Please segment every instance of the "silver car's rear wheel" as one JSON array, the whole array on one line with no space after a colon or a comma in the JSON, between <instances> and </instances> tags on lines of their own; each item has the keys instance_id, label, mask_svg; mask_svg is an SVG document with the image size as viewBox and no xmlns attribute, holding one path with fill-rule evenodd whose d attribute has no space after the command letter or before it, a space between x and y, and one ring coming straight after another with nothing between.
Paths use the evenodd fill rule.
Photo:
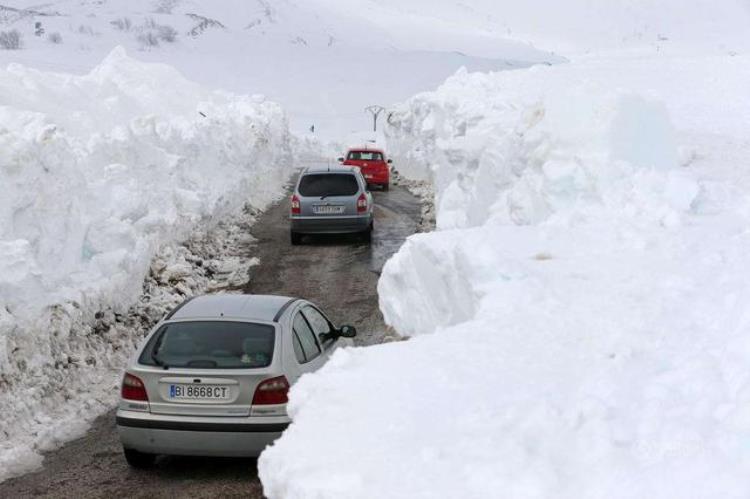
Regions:
<instances>
[{"instance_id":1,"label":"silver car's rear wheel","mask_svg":"<svg viewBox=\"0 0 750 499\"><path fill-rule=\"evenodd\" d=\"M127 462L131 467L142 469L151 467L154 463L156 457L154 454L144 453L133 449L123 448L124 455Z\"/></svg>"},{"instance_id":2,"label":"silver car's rear wheel","mask_svg":"<svg viewBox=\"0 0 750 499\"><path fill-rule=\"evenodd\" d=\"M291 244L293 245L297 245L301 244L302 240L302 235L296 232L291 232L290 234Z\"/></svg>"},{"instance_id":3,"label":"silver car's rear wheel","mask_svg":"<svg viewBox=\"0 0 750 499\"><path fill-rule=\"evenodd\" d=\"M372 233L374 229L374 222L371 222L368 229L364 232L362 234L362 239L365 243L370 244L372 240Z\"/></svg>"}]
</instances>

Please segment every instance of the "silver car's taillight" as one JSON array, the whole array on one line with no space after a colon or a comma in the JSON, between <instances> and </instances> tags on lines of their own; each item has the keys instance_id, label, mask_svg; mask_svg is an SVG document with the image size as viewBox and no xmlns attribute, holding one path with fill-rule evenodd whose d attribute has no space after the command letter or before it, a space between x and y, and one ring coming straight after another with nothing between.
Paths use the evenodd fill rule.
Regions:
<instances>
[{"instance_id":1,"label":"silver car's taillight","mask_svg":"<svg viewBox=\"0 0 750 499\"><path fill-rule=\"evenodd\" d=\"M148 402L148 396L143 381L139 378L129 373L125 373L122 383L121 392L122 399L129 400Z\"/></svg>"},{"instance_id":2,"label":"silver car's taillight","mask_svg":"<svg viewBox=\"0 0 750 499\"><path fill-rule=\"evenodd\" d=\"M253 405L275 405L288 403L288 391L290 387L285 375L265 380L258 385L255 391L252 402Z\"/></svg>"},{"instance_id":3,"label":"silver car's taillight","mask_svg":"<svg viewBox=\"0 0 750 499\"><path fill-rule=\"evenodd\" d=\"M367 197L366 197L365 193L361 193L357 200L357 209L358 213L361 213L367 211L368 205Z\"/></svg>"}]
</instances>

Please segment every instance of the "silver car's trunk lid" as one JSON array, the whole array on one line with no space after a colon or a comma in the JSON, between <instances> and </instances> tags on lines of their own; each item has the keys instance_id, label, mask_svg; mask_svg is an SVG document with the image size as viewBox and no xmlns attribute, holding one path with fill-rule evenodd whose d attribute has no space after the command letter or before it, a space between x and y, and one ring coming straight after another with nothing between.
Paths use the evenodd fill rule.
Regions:
<instances>
[{"instance_id":1,"label":"silver car's trunk lid","mask_svg":"<svg viewBox=\"0 0 750 499\"><path fill-rule=\"evenodd\" d=\"M302 216L328 217L357 216L357 208L356 204L358 195L352 196L309 197L302 197L300 201Z\"/></svg>"},{"instance_id":2,"label":"silver car's trunk lid","mask_svg":"<svg viewBox=\"0 0 750 499\"><path fill-rule=\"evenodd\" d=\"M274 376L269 372L249 372L245 370L212 370L208 371L162 370L149 369L135 372L144 382L149 399L150 411L155 414L202 416L251 416L252 399L258 384Z\"/></svg>"},{"instance_id":3,"label":"silver car's trunk lid","mask_svg":"<svg viewBox=\"0 0 750 499\"><path fill-rule=\"evenodd\" d=\"M153 335L139 356L138 365L132 372L144 382L151 413L160 414L205 416L250 416L253 397L258 385L272 376L278 369L273 367L279 358L278 338L273 324L268 324L219 319L167 322Z\"/></svg>"},{"instance_id":4,"label":"silver car's trunk lid","mask_svg":"<svg viewBox=\"0 0 750 499\"><path fill-rule=\"evenodd\" d=\"M357 216L357 200L361 193L361 186L354 172L350 171L336 171L334 172L315 172L304 174L300 179L296 191L300 199L300 215L308 217L332 217Z\"/></svg>"}]
</instances>

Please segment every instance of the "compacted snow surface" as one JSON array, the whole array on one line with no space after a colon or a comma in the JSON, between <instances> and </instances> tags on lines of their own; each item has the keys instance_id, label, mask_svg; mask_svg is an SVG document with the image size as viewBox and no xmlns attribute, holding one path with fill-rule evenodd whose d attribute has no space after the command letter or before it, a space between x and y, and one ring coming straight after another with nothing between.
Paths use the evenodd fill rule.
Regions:
<instances>
[{"instance_id":1,"label":"compacted snow surface","mask_svg":"<svg viewBox=\"0 0 750 499\"><path fill-rule=\"evenodd\" d=\"M436 193L437 232L412 236L384 268L379 284L380 304L387 323L411 340L340 352L318 373L305 376L292 388L290 410L294 423L258 460L265 493L271 498L596 497L748 497L750 488L750 318L746 304L750 296L750 176L747 172L750 64L748 57L620 57L582 58L568 64L491 74L458 73L436 91L417 95L396 110L387 131L389 150L402 174L433 181Z\"/></svg>"},{"instance_id":2,"label":"compacted snow surface","mask_svg":"<svg viewBox=\"0 0 750 499\"><path fill-rule=\"evenodd\" d=\"M0 71L0 304L0 480L39 461L38 451L48 449L84 430L88 421L112 405L122 364L134 346L136 330L92 329L96 312L123 313L139 296L154 256L161 247L187 238L193 229L206 227L238 211L246 202L261 208L280 193L292 170L291 146L285 114L279 106L262 98L208 91L188 81L169 66L137 62L118 48L86 76L45 73L14 64ZM168 269L173 286L182 279L185 269L178 266Z\"/></svg>"}]
</instances>

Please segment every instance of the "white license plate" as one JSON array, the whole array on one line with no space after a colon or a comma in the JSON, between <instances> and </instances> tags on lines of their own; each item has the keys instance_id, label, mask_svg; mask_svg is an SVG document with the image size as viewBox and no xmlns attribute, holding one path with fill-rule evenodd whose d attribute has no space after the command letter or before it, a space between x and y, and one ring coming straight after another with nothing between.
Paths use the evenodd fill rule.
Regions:
<instances>
[{"instance_id":1,"label":"white license plate","mask_svg":"<svg viewBox=\"0 0 750 499\"><path fill-rule=\"evenodd\" d=\"M315 214L341 214L344 210L344 206L317 206L313 208Z\"/></svg>"},{"instance_id":2,"label":"white license plate","mask_svg":"<svg viewBox=\"0 0 750 499\"><path fill-rule=\"evenodd\" d=\"M230 398L230 394L229 387L216 385L184 384L171 384L169 387L169 398L172 400L225 400Z\"/></svg>"}]
</instances>

